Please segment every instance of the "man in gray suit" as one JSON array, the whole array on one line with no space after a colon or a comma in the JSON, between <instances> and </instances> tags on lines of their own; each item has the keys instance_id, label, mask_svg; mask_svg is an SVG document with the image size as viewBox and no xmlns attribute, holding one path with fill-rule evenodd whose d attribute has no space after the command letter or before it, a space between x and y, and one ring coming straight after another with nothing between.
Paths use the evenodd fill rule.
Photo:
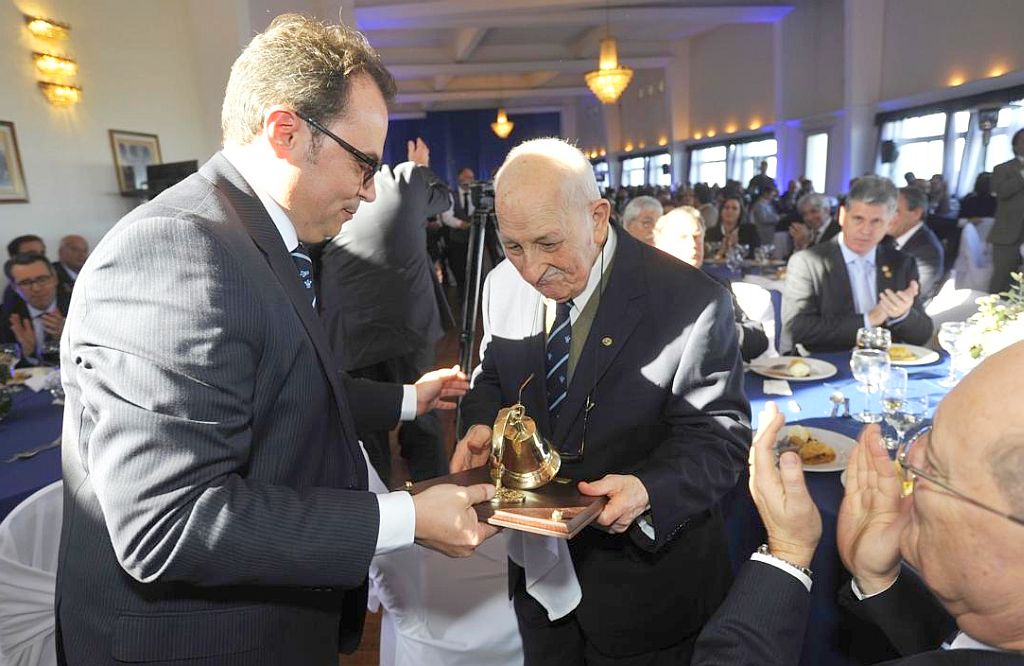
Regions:
<instances>
[{"instance_id":1,"label":"man in gray suit","mask_svg":"<svg viewBox=\"0 0 1024 666\"><path fill-rule=\"evenodd\" d=\"M372 556L418 542L454 555L466 555L494 529L478 523L472 506L494 491L486 485L462 488L449 485L418 495L368 493L365 460L357 444L356 427L386 427L462 392L457 371L436 371L410 387L353 380L338 371L314 308L313 287L304 246L335 235L363 201L374 199L373 176L387 130L387 104L395 84L362 34L287 14L253 39L233 66L223 107L224 150L191 177L129 214L107 234L78 278L61 346L66 398L63 457L65 503L56 595L57 650L60 663L97 665L123 662L213 664L337 664L337 653L357 646L365 610L367 570Z\"/></svg>"},{"instance_id":2,"label":"man in gray suit","mask_svg":"<svg viewBox=\"0 0 1024 666\"><path fill-rule=\"evenodd\" d=\"M995 167L992 176L992 190L997 199L995 222L987 238L993 249L993 270L989 292L997 293L1007 290L1010 285L1010 273L1019 269L1021 265L1021 245L1024 241L1024 129L1020 129L1013 136L1012 143L1014 154L1012 159Z\"/></svg>"},{"instance_id":3,"label":"man in gray suit","mask_svg":"<svg viewBox=\"0 0 1024 666\"><path fill-rule=\"evenodd\" d=\"M318 306L331 343L343 370L355 376L400 383L414 380L435 363L434 344L443 336L442 310L450 320L447 304L432 270L426 242L426 219L445 211L450 205L449 189L429 168L429 149L421 139L409 141L407 161L392 168L385 164L374 178L375 201L361 206L354 216L328 244L323 254ZM436 415L431 412L401 426L398 438L413 481L427 479L447 472L448 463ZM372 462L385 484L389 484L391 459L388 429L358 432Z\"/></svg>"},{"instance_id":4,"label":"man in gray suit","mask_svg":"<svg viewBox=\"0 0 1024 666\"><path fill-rule=\"evenodd\" d=\"M856 334L860 327L887 327L892 333L893 341L924 345L932 335L933 324L921 305L917 268L913 258L882 242L897 206L897 190L890 180L874 176L858 178L840 211L841 234L828 241L794 254L789 261L781 314L783 322L780 350L786 353L800 343L812 351L833 351L848 350L856 344Z\"/></svg>"},{"instance_id":5,"label":"man in gray suit","mask_svg":"<svg viewBox=\"0 0 1024 666\"><path fill-rule=\"evenodd\" d=\"M904 187L899 190L898 202L896 214L891 223L888 235L894 239L895 248L914 258L919 274L921 300L926 305L941 289L945 273L944 268L944 251L941 241L925 222L928 211L928 198L927 193L915 187Z\"/></svg>"}]
</instances>

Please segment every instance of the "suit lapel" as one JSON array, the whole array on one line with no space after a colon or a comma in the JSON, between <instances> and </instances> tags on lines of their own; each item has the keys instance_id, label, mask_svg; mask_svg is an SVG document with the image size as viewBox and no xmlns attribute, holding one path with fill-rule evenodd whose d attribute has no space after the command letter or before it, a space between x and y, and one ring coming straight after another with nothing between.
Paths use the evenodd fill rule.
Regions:
<instances>
[{"instance_id":1,"label":"suit lapel","mask_svg":"<svg viewBox=\"0 0 1024 666\"><path fill-rule=\"evenodd\" d=\"M895 266L894 257L888 246L880 244L877 249L876 258L876 283L878 295L882 293L887 289L898 291L895 281L894 268Z\"/></svg>"},{"instance_id":2,"label":"suit lapel","mask_svg":"<svg viewBox=\"0 0 1024 666\"><path fill-rule=\"evenodd\" d=\"M832 275L831 283L834 295L838 303L837 311L855 311L856 306L845 258L839 245L841 236L837 235L828 241L828 260L831 265L828 270Z\"/></svg>"},{"instance_id":3,"label":"suit lapel","mask_svg":"<svg viewBox=\"0 0 1024 666\"><path fill-rule=\"evenodd\" d=\"M300 286L295 265L272 219L249 185L221 153L217 153L202 170L230 200L241 222L266 259L269 266L291 302L316 353L333 395L348 446L345 447L352 463L350 467L361 481L363 487L366 483L366 472L361 453L356 448L358 439L347 400L337 374L337 364L328 345L322 324L310 304L309 297Z\"/></svg>"},{"instance_id":4,"label":"suit lapel","mask_svg":"<svg viewBox=\"0 0 1024 666\"><path fill-rule=\"evenodd\" d=\"M643 314L642 299L646 288L641 261L641 246L629 235L617 228L617 246L607 286L602 293L599 287L591 297L600 299L595 318L574 370L567 397L560 413L553 441L558 445L565 440L571 428L582 412L589 394L594 390L637 326Z\"/></svg>"}]
</instances>

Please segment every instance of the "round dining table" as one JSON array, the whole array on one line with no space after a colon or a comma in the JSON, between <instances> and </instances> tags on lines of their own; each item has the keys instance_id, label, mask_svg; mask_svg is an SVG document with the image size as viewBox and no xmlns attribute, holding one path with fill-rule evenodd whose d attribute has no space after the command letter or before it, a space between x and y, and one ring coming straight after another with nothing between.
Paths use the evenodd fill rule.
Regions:
<instances>
[{"instance_id":1,"label":"round dining table","mask_svg":"<svg viewBox=\"0 0 1024 666\"><path fill-rule=\"evenodd\" d=\"M840 560L836 543L836 522L844 491L840 471L827 472L805 471L805 477L809 491L822 516L823 531L821 540L811 565L813 576L811 612L805 636L801 664L808 665L850 665L871 664L898 656L878 629L860 620L837 604L838 592L851 580ZM864 424L845 416L832 416L833 404L829 397L837 390L851 400L851 410L856 411L867 395L858 391L849 366L851 352L811 354L813 358L829 362L836 367L838 373L826 379L805 382L789 381L792 396L768 395L764 390L765 378L749 370L745 373L744 388L751 405L753 427L756 431L759 413L768 401L774 401L788 422L819 428L856 438ZM738 569L765 540L765 531L749 493L745 472L744 477L733 492L723 501L731 559L734 569ZM940 353L938 360L928 365L908 366L908 391L929 397L929 419L940 399L949 391L938 382L949 372L948 356Z\"/></svg>"},{"instance_id":2,"label":"round dining table","mask_svg":"<svg viewBox=\"0 0 1024 666\"><path fill-rule=\"evenodd\" d=\"M47 391L34 392L27 388L19 388L13 393L11 410L0 424L0 521L4 518L15 506L34 492L61 478L60 446L41 451L30 457L11 460L16 454L46 445L52 442L61 435L63 409Z\"/></svg>"}]
</instances>

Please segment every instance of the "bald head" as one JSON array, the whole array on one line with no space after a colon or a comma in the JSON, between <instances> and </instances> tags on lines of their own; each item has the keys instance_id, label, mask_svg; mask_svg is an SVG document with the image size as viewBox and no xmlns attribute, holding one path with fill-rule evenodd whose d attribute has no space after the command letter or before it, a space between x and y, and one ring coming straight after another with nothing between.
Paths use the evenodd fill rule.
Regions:
<instances>
[{"instance_id":1,"label":"bald head","mask_svg":"<svg viewBox=\"0 0 1024 666\"><path fill-rule=\"evenodd\" d=\"M496 206L499 236L505 248L507 257L525 279L546 297L563 302L582 293L587 283L590 271L607 238L610 206L600 195L591 165L581 151L560 139L548 138L524 142L512 150L495 176Z\"/></svg>"},{"instance_id":2,"label":"bald head","mask_svg":"<svg viewBox=\"0 0 1024 666\"><path fill-rule=\"evenodd\" d=\"M61 239L59 247L59 261L76 273L80 271L89 255L89 245L85 238L79 235L67 235Z\"/></svg>"}]
</instances>

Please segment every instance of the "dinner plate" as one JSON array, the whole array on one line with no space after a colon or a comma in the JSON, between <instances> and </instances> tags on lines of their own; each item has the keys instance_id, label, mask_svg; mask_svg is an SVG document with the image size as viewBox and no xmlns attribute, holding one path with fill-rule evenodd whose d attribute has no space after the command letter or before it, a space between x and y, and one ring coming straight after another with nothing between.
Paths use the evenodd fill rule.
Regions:
<instances>
[{"instance_id":1,"label":"dinner plate","mask_svg":"<svg viewBox=\"0 0 1024 666\"><path fill-rule=\"evenodd\" d=\"M807 431L815 438L834 449L837 457L831 462L818 465L811 465L804 463L803 468L805 472L835 472L845 470L848 464L850 453L856 445L856 440L836 432L814 427L806 427ZM784 441L789 431L790 427L784 427L780 434L780 441Z\"/></svg>"},{"instance_id":2,"label":"dinner plate","mask_svg":"<svg viewBox=\"0 0 1024 666\"><path fill-rule=\"evenodd\" d=\"M892 365L903 366L912 366L929 364L939 360L940 356L937 351L921 346L898 343L890 346L890 355L893 349L898 349L905 350L916 357L912 359L900 360L890 357Z\"/></svg>"},{"instance_id":3,"label":"dinner plate","mask_svg":"<svg viewBox=\"0 0 1024 666\"><path fill-rule=\"evenodd\" d=\"M831 377L838 372L837 367L826 361L810 357L802 358L798 356L779 356L781 357L766 358L755 360L750 365L750 369L757 374L770 378L798 382L817 381ZM788 374L787 368L789 363L799 358L808 364L811 373L805 377L794 377Z\"/></svg>"},{"instance_id":4,"label":"dinner plate","mask_svg":"<svg viewBox=\"0 0 1024 666\"><path fill-rule=\"evenodd\" d=\"M24 368L16 369L12 378L8 383L8 385L19 385L24 383L27 379L38 376L46 375L55 369L51 367L32 367L30 368Z\"/></svg>"}]
</instances>

